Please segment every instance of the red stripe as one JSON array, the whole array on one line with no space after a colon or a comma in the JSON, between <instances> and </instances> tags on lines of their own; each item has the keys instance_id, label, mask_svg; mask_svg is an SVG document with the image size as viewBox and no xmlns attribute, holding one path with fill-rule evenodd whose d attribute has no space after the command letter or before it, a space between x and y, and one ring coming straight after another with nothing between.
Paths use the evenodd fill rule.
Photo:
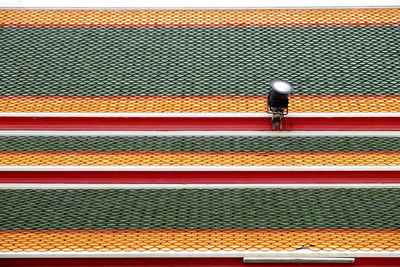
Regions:
<instances>
[{"instance_id":1,"label":"red stripe","mask_svg":"<svg viewBox=\"0 0 400 267\"><path fill-rule=\"evenodd\" d=\"M194 265L200 267L206 267L240 266L252 266L248 264L244 264L242 258L100 258L95 259L83 258L49 258L45 259L35 258L29 259L0 259L0 266L44 266L48 267L53 266L61 266L65 267L70 266L105 266L109 267L124 266L161 266L165 267L180 266L189 266ZM400 266L400 258L356 258L355 263L348 265L350 266L365 267L377 267L382 266L389 267ZM348 266L343 264L279 264L280 267L297 267L301 266L316 267L326 266L333 267L339 267ZM279 266L274 264L252 264L256 266Z\"/></svg>"},{"instance_id":2,"label":"red stripe","mask_svg":"<svg viewBox=\"0 0 400 267\"><path fill-rule=\"evenodd\" d=\"M213 24L134 24L136 25L130 24L123 25L117 24L0 24L0 27L5 28L228 28L233 27L238 28L261 27L368 27L391 26L399 26L400 24L396 22L390 23L279 23L257 24L245 23L237 24L233 23Z\"/></svg>"},{"instance_id":3,"label":"red stripe","mask_svg":"<svg viewBox=\"0 0 400 267\"><path fill-rule=\"evenodd\" d=\"M277 184L300 183L321 183L325 184L334 183L400 183L400 171L328 171L324 172L318 171L215 171L200 171L186 172L170 171L166 172L158 171L139 172L131 171L104 171L100 172L92 171L67 171L63 172L49 171L26 172L22 171L0 172L0 183L82 183L105 184L131 183L136 184L183 184L187 183L204 184L243 184L270 183Z\"/></svg>"},{"instance_id":4,"label":"red stripe","mask_svg":"<svg viewBox=\"0 0 400 267\"><path fill-rule=\"evenodd\" d=\"M158 131L205 131L209 130L218 131L272 131L270 116L266 116L263 118L246 118L242 117L224 118L208 117L192 118L181 118L173 117L169 118L139 117L126 118L118 117L0 117L0 130L55 130L78 131L82 130L91 131L105 131L109 130L118 131L147 131L151 130ZM284 119L284 130L297 131L396 131L400 130L400 117L348 117L342 118L338 117L310 118L301 117L297 118L291 118L289 117Z\"/></svg>"}]
</instances>

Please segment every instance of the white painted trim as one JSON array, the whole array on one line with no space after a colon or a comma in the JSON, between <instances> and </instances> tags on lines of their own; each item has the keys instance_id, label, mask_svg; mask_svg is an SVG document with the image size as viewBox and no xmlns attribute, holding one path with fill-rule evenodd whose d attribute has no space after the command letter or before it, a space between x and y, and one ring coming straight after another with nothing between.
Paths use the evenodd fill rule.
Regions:
<instances>
[{"instance_id":1,"label":"white painted trim","mask_svg":"<svg viewBox=\"0 0 400 267\"><path fill-rule=\"evenodd\" d=\"M394 166L0 166L0 171L400 171L400 165Z\"/></svg>"},{"instance_id":2,"label":"white painted trim","mask_svg":"<svg viewBox=\"0 0 400 267\"><path fill-rule=\"evenodd\" d=\"M379 251L381 252L372 251L313 251L305 249L294 251L269 251L265 252L257 251L184 251L177 252L173 251L163 251L151 252L147 251L117 252L40 252L0 252L0 258L114 258L191 258L231 258L254 257L311 257L315 258L332 257L365 257L369 258L374 257L389 258L400 257L400 250L394 251Z\"/></svg>"},{"instance_id":3,"label":"white painted trim","mask_svg":"<svg viewBox=\"0 0 400 267\"><path fill-rule=\"evenodd\" d=\"M327 117L331 118L332 117L400 117L400 112L385 112L377 113L379 112L372 113L374 112L367 113L347 112L344 112L340 113L291 113L285 116L288 117ZM270 114L267 115L271 116Z\"/></svg>"},{"instance_id":4,"label":"white painted trim","mask_svg":"<svg viewBox=\"0 0 400 267\"><path fill-rule=\"evenodd\" d=\"M269 118L273 115L266 113L44 113L46 112L28 113L0 112L0 117L262 117ZM291 113L285 116L288 117L400 117L400 112L364 113L360 113L354 112L348 113L344 112L342 113Z\"/></svg>"},{"instance_id":5,"label":"white painted trim","mask_svg":"<svg viewBox=\"0 0 400 267\"><path fill-rule=\"evenodd\" d=\"M316 264L327 263L333 264L331 263L340 263L345 264L354 263L355 259L356 258L340 258L336 257L326 258L319 258L293 257L246 257L242 259L244 263L255 264L263 264L261 263L267 264L276 263L274 264L285 263L291 263L295 264L306 263L312 263Z\"/></svg>"},{"instance_id":6,"label":"white painted trim","mask_svg":"<svg viewBox=\"0 0 400 267\"><path fill-rule=\"evenodd\" d=\"M0 136L274 136L289 137L298 136L302 137L313 136L371 136L378 137L382 136L387 137L400 137L400 131L0 131Z\"/></svg>"},{"instance_id":7,"label":"white painted trim","mask_svg":"<svg viewBox=\"0 0 400 267\"><path fill-rule=\"evenodd\" d=\"M15 9L38 10L227 10L225 9L234 10L249 10L272 9L388 9L397 8L400 7L392 4L380 4L379 1L375 4L371 3L370 5L353 5L355 4L345 5L342 4L338 5L321 5L321 1L319 4L307 5L302 2L302 4L293 5L291 6L283 4L275 5L249 6L241 6L211 7L196 7L192 6L180 7L173 6L169 7L150 7L152 6L144 7L143 6L119 7L114 5L110 6L108 5L101 7L99 3L95 6L85 6L79 7L78 5L74 6L59 6L49 7L48 4L44 5L27 5L7 4L0 7L0 9Z\"/></svg>"},{"instance_id":8,"label":"white painted trim","mask_svg":"<svg viewBox=\"0 0 400 267\"><path fill-rule=\"evenodd\" d=\"M339 188L400 188L400 183L364 183L342 184L267 184L74 184L52 183L0 183L0 190L16 189L20 190L29 189L42 189L46 190L67 189L103 189L101 190L110 189L244 189L248 188L267 189L316 189Z\"/></svg>"}]
</instances>

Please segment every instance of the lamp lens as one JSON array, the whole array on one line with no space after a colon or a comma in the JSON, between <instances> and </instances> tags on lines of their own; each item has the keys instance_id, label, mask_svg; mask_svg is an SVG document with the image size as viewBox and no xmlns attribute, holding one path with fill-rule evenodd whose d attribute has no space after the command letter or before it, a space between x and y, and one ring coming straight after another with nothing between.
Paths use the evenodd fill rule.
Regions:
<instances>
[{"instance_id":1,"label":"lamp lens","mask_svg":"<svg viewBox=\"0 0 400 267\"><path fill-rule=\"evenodd\" d=\"M281 80L275 80L271 82L271 86L273 90L279 93L284 94L290 94L293 90L293 86L288 82Z\"/></svg>"}]
</instances>

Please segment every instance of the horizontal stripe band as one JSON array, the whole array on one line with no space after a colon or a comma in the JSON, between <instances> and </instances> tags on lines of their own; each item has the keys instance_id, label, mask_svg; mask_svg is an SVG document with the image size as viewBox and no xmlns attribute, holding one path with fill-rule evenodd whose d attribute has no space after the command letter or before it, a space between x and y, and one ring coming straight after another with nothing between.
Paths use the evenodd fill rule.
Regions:
<instances>
[{"instance_id":1,"label":"horizontal stripe band","mask_svg":"<svg viewBox=\"0 0 400 267\"><path fill-rule=\"evenodd\" d=\"M400 171L400 165L390 166L385 165L383 166L356 166L352 165L340 166L61 166L57 166L0 166L0 171L5 172L15 172L20 173L29 172L33 174L40 172L58 172L62 171L75 172L73 173L80 172L92 171L96 172L101 171L111 171L148 172L190 172L197 171L206 173L209 172L224 172L229 171L233 172L244 171L260 172L281 171L287 171L291 172L296 171L326 172L337 171L348 171L352 172L359 171L372 171L376 172L389 171L393 171L397 172Z\"/></svg>"},{"instance_id":2,"label":"horizontal stripe band","mask_svg":"<svg viewBox=\"0 0 400 267\"><path fill-rule=\"evenodd\" d=\"M206 258L209 264L215 263L215 259L228 263L232 260L236 265L241 258L266 257L272 257L277 258L286 257L297 258L301 257L308 258L320 258L324 257L331 258L341 258L362 257L364 262L380 263L384 262L397 264L400 254L400 250L378 251L313 251L306 249L292 251L251 251L247 250L239 251L149 251L104 251L106 252L94 251L90 252L86 251L79 252L75 251L43 252L36 251L30 252L6 252L0 253L0 258L2 262L12 261L14 263L17 258L19 262L43 262L52 257L53 263L55 257L57 262L63 263L70 261L74 261L78 258L82 262L93 263L94 260L99 264L104 264L104 262L115 263L115 259L121 261L124 257L126 262L132 261L136 264L140 261L145 261L145 263L160 263L160 257L163 263L168 262L176 263L193 264L193 258L197 258L196 262L203 262Z\"/></svg>"},{"instance_id":3,"label":"horizontal stripe band","mask_svg":"<svg viewBox=\"0 0 400 267\"><path fill-rule=\"evenodd\" d=\"M293 152L367 152L380 151L384 152L395 151L400 151L400 136L356 136L352 135L348 136L343 135L339 136L293 136L265 135L255 136L247 135L243 136L237 135L198 135L194 136L180 135L176 136L148 135L109 136L105 135L99 136L70 136L65 136L42 136L38 135L28 136L12 136L4 135L0 136L0 151L5 152L43 152L47 151L60 152L133 152L144 153L145 151L154 152L230 152L260 152L264 153L273 152L288 152L289 154Z\"/></svg>"},{"instance_id":4,"label":"horizontal stripe band","mask_svg":"<svg viewBox=\"0 0 400 267\"><path fill-rule=\"evenodd\" d=\"M400 197L400 188L374 188L286 189L252 189L138 189L120 190L116 189L102 190L79 189L59 190L0 190L0 230L59 230L142 229L310 229L396 229L400 228L400 212L398 204Z\"/></svg>"},{"instance_id":5,"label":"horizontal stripe band","mask_svg":"<svg viewBox=\"0 0 400 267\"><path fill-rule=\"evenodd\" d=\"M0 252L38 251L43 252L50 251L54 252L61 251L98 251L102 252L111 251L245 251L294 251L300 249L308 249L314 251L390 251L400 250L400 234L398 230L344 230L323 229L279 230L261 229L259 230L118 230L104 231L100 230L72 231L0 231Z\"/></svg>"},{"instance_id":6,"label":"horizontal stripe band","mask_svg":"<svg viewBox=\"0 0 400 267\"><path fill-rule=\"evenodd\" d=\"M64 233L87 234L91 233L120 234L135 234L139 233L148 234L160 234L164 233L172 236L176 234L191 233L203 233L207 234L218 233L230 235L230 234L241 233L255 234L266 233L276 234L285 233L300 233L304 234L311 233L320 233L322 234L333 233L376 234L400 234L400 229L344 229L322 228L315 228L313 229L106 229L100 230L88 229L84 230L80 229L72 230L0 230L0 234L53 234Z\"/></svg>"},{"instance_id":7,"label":"horizontal stripe band","mask_svg":"<svg viewBox=\"0 0 400 267\"><path fill-rule=\"evenodd\" d=\"M50 188L71 188L88 185L88 189L92 186L94 188L103 187L107 189L117 188L121 185L123 189L138 188L150 183L149 188L152 186L178 186L186 187L218 186L233 187L242 185L245 187L281 187L289 186L306 187L311 187L320 185L322 187L339 187L343 188L356 186L363 187L400 187L400 171L372 171L377 167L367 167L365 171L340 171L336 170L326 171L313 171L309 169L306 171L286 171L282 170L274 171L190 171L182 172L166 171L164 170L171 167L163 167L164 171L146 171L133 172L117 171L118 167L112 167L115 171L73 171L74 167L64 167L63 171L54 172L44 171L20 171L24 168L18 167L11 171L0 171L1 188L7 189ZM273 167L278 169L283 167ZM322 167L312 167L317 169Z\"/></svg>"},{"instance_id":8,"label":"horizontal stripe band","mask_svg":"<svg viewBox=\"0 0 400 267\"><path fill-rule=\"evenodd\" d=\"M293 82L296 95L399 95L397 88L393 86L398 81L399 67L396 61L396 50L398 27L393 26L383 27L308 27L245 28L123 29L98 28L94 29L8 28L0 28L0 34L4 39L2 46L7 57L0 58L0 63L3 67L3 79L0 83L0 95L133 95L266 95L269 90L269 81L274 78L281 78Z\"/></svg>"},{"instance_id":9,"label":"horizontal stripe band","mask_svg":"<svg viewBox=\"0 0 400 267\"><path fill-rule=\"evenodd\" d=\"M226 28L230 27L241 28L250 27L254 28L261 27L374 27L395 26L399 26L400 22L370 23L350 23L304 23L290 24L286 23L266 24L255 24L251 23L233 24L180 24L160 25L156 24L136 25L112 24L108 25L98 24L83 24L79 25L75 24L0 24L0 28L134 28L132 29L151 28L164 29L171 28Z\"/></svg>"},{"instance_id":10,"label":"horizontal stripe band","mask_svg":"<svg viewBox=\"0 0 400 267\"><path fill-rule=\"evenodd\" d=\"M324 9L310 10L271 10L266 9L262 10L191 10L117 11L72 10L0 10L0 25L20 25L33 26L37 25L48 26L70 26L68 27L85 26L109 27L138 26L147 27L164 26L168 25L178 27L186 26L190 27L199 26L219 26L232 25L236 26L259 25L350 25L358 24L365 25L389 25L400 22L398 9L334 9L328 10Z\"/></svg>"},{"instance_id":11,"label":"horizontal stripe band","mask_svg":"<svg viewBox=\"0 0 400 267\"><path fill-rule=\"evenodd\" d=\"M15 96L0 96L0 112L52 112L56 113L69 112L93 112L116 113L212 113L263 113L267 112L267 96L146 96L92 96ZM400 96L391 95L385 96L339 96L335 95L323 96L290 96L289 113L315 112L326 113L365 112L371 113L376 112L400 112Z\"/></svg>"},{"instance_id":12,"label":"horizontal stripe band","mask_svg":"<svg viewBox=\"0 0 400 267\"><path fill-rule=\"evenodd\" d=\"M0 184L0 190L9 189L22 189L20 190L29 189L232 189L255 188L278 188L282 189L291 188L306 188L310 189L333 188L400 188L400 183L345 183L347 184L339 183L327 183L319 184L315 183L279 184L254 183L238 184L239 183L231 184L219 184L215 183L211 184L192 184L194 183L186 184L170 184L172 183L164 184L155 183L151 184L133 184L135 183L128 184L114 183L110 184L98 183L64 183L57 181L53 183L4 183L3 180Z\"/></svg>"},{"instance_id":13,"label":"horizontal stripe band","mask_svg":"<svg viewBox=\"0 0 400 267\"><path fill-rule=\"evenodd\" d=\"M400 152L274 152L184 152L0 152L0 166L35 166L41 167L52 166L115 166L128 167L163 166L167 167L178 166L211 166L215 167L220 166L250 166L258 167L265 166L335 166L368 166L372 167L381 166L396 166L400 165ZM15 167L14 170L19 170Z\"/></svg>"},{"instance_id":14,"label":"horizontal stripe band","mask_svg":"<svg viewBox=\"0 0 400 267\"><path fill-rule=\"evenodd\" d=\"M188 136L192 137L197 136L203 137L207 136L222 137L230 137L234 136L249 137L260 137L264 136L279 137L310 137L312 136L325 137L329 136L340 137L400 137L400 131L281 131L283 132L275 131L216 131L212 130L202 131L114 131L110 130L74 131L66 130L68 131L54 130L51 131L47 130L34 130L30 131L24 130L6 131L0 130L0 136L62 136L66 137L71 136L82 136L80 137L89 136L109 136L107 137L116 136L126 137L131 136L162 136L166 137L177 136Z\"/></svg>"},{"instance_id":15,"label":"horizontal stripe band","mask_svg":"<svg viewBox=\"0 0 400 267\"><path fill-rule=\"evenodd\" d=\"M123 118L134 119L152 119L167 118L171 119L194 118L218 119L223 118L262 118L270 120L273 114L265 113L214 113L210 112L204 113L103 113L88 113L74 112L70 113L66 112L62 113L36 112L19 112L1 113L0 111L0 116L4 118L19 121L18 117L25 119L45 119L62 118L59 122L67 118L73 120L81 118L106 118L119 119ZM285 118L306 119L313 118L332 119L337 120L342 118L353 119L351 120L362 118L373 118L373 120L377 120L379 118L384 118L387 120L395 120L400 118L400 112L383 112L359 113L355 112L325 113L291 113L285 116ZM374 125L379 128L384 123L386 130L393 130L398 128L392 128L382 120L380 123ZM368 130L376 130L375 127L368 127ZM312 130L321 130L321 128L316 128L314 126ZM270 128L267 129L263 128L254 130L270 130ZM23 130L18 128L10 128L13 130ZM156 129L150 128L147 130L160 130ZM34 128L28 128L28 130L34 130ZM249 130L248 127L242 130ZM265 127L270 126L269 124L264 124L268 126ZM333 129L337 130L340 128L335 128ZM175 129L179 131L183 129ZM7 125L12 125L12 121L11 123Z\"/></svg>"}]
</instances>

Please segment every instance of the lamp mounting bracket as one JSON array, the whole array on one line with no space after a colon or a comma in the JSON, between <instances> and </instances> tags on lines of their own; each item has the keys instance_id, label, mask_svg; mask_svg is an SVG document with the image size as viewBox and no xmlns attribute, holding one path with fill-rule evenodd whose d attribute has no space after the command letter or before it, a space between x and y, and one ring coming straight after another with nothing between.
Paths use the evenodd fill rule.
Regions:
<instances>
[{"instance_id":1,"label":"lamp mounting bracket","mask_svg":"<svg viewBox=\"0 0 400 267\"><path fill-rule=\"evenodd\" d=\"M271 119L272 130L276 130L277 127L279 127L279 130L282 131L283 129L283 121L284 115L280 114L274 113Z\"/></svg>"}]
</instances>

